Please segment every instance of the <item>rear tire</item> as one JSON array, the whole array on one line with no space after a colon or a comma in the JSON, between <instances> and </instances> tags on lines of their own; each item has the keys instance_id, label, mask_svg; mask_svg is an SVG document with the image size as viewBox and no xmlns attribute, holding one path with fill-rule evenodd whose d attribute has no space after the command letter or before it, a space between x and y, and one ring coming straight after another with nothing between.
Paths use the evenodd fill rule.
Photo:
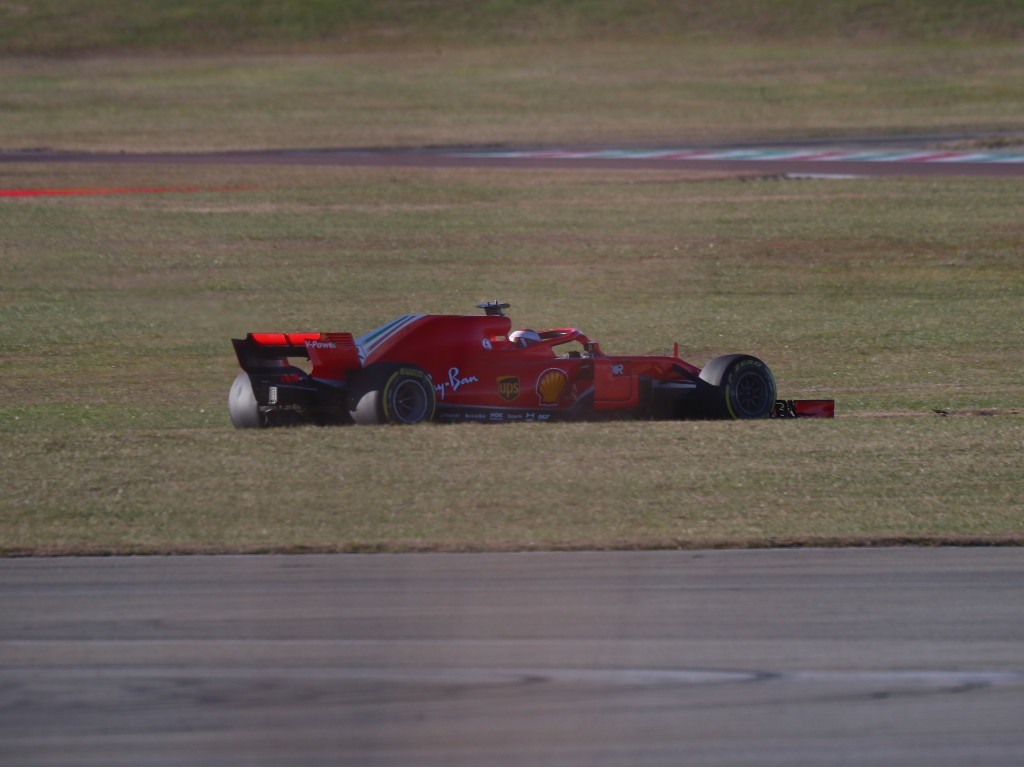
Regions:
<instances>
[{"instance_id":1,"label":"rear tire","mask_svg":"<svg viewBox=\"0 0 1024 768\"><path fill-rule=\"evenodd\" d=\"M238 374L231 387L228 400L229 413L232 422L236 428L260 428L267 426L260 412L253 390L249 375L243 371Z\"/></svg>"},{"instance_id":2,"label":"rear tire","mask_svg":"<svg viewBox=\"0 0 1024 768\"><path fill-rule=\"evenodd\" d=\"M350 386L349 397L349 414L357 424L411 424L432 421L436 407L436 394L430 377L419 367L402 363L379 363L362 370L355 376Z\"/></svg>"},{"instance_id":3,"label":"rear tire","mask_svg":"<svg viewBox=\"0 0 1024 768\"><path fill-rule=\"evenodd\" d=\"M774 408L776 396L776 386L774 378L766 364L757 358L749 355L729 355L713 359L701 372L699 377L714 388L709 394L709 415L730 419L756 419L767 418Z\"/></svg>"}]
</instances>

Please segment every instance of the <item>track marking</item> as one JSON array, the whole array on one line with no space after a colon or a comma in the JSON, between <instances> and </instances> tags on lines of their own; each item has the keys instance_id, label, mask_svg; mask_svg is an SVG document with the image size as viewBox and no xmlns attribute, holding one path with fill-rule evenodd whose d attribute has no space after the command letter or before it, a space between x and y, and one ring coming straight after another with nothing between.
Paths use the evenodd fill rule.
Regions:
<instances>
[{"instance_id":1,"label":"track marking","mask_svg":"<svg viewBox=\"0 0 1024 768\"><path fill-rule=\"evenodd\" d=\"M679 148L642 150L616 149L594 150L484 150L453 153L453 157L474 158L588 160L684 160L733 161L840 162L946 163L1024 163L1024 154L918 151L907 152L879 151L843 151L799 150L736 149L716 151Z\"/></svg>"},{"instance_id":2,"label":"track marking","mask_svg":"<svg viewBox=\"0 0 1024 768\"><path fill-rule=\"evenodd\" d=\"M209 191L210 192L235 191L239 188L219 188L215 189L193 188L128 188L124 189L43 189L17 190L0 190L0 197L25 197L50 196L95 195L126 194L156 194Z\"/></svg>"}]
</instances>

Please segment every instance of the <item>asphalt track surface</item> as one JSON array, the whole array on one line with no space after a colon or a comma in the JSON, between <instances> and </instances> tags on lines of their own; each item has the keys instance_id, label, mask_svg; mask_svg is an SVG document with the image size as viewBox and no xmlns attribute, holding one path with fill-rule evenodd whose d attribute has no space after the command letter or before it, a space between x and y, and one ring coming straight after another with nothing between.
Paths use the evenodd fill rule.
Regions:
<instances>
[{"instance_id":1,"label":"asphalt track surface","mask_svg":"<svg viewBox=\"0 0 1024 768\"><path fill-rule=\"evenodd\" d=\"M963 136L878 137L696 145L664 148L556 147L453 147L322 149L167 153L85 152L40 150L0 151L0 163L70 163L210 165L300 165L346 167L479 168L532 170L565 169L635 170L705 172L778 177L945 176L1024 177L1024 147L1002 151L947 150L940 147Z\"/></svg>"},{"instance_id":2,"label":"asphalt track surface","mask_svg":"<svg viewBox=\"0 0 1024 768\"><path fill-rule=\"evenodd\" d=\"M1024 755L1024 549L894 549L90 558L0 559L0 763L27 765L194 765L242 764L561 765L1021 765Z\"/></svg>"}]
</instances>

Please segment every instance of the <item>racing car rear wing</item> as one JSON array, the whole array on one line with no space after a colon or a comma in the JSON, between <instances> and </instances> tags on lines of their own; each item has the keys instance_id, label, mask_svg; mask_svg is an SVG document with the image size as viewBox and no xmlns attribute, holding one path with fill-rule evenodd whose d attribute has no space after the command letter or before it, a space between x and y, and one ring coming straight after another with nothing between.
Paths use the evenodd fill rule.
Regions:
<instances>
[{"instance_id":1,"label":"racing car rear wing","mask_svg":"<svg viewBox=\"0 0 1024 768\"><path fill-rule=\"evenodd\" d=\"M231 339L241 368L248 372L289 366L288 357L307 357L306 341L320 338L320 333L249 333L245 339Z\"/></svg>"},{"instance_id":2,"label":"racing car rear wing","mask_svg":"<svg viewBox=\"0 0 1024 768\"><path fill-rule=\"evenodd\" d=\"M241 369L251 373L292 366L289 362L288 357L299 357L309 359L312 364L311 377L337 380L344 378L345 371L362 367L358 348L351 333L313 333L250 333L243 339L233 339L232 341Z\"/></svg>"}]
</instances>

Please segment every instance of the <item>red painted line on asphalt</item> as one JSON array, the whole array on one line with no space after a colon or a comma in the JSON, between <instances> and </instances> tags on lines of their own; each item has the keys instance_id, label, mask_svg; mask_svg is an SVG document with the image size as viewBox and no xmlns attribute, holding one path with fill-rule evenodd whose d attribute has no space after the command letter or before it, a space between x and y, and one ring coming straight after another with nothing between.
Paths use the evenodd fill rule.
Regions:
<instances>
[{"instance_id":1,"label":"red painted line on asphalt","mask_svg":"<svg viewBox=\"0 0 1024 768\"><path fill-rule=\"evenodd\" d=\"M95 195L118 194L158 194L182 192L221 191L234 191L245 188L217 188L213 189L193 188L130 188L128 189L68 189L64 190L56 189L4 190L0 190L0 197L62 196L69 195Z\"/></svg>"}]
</instances>

